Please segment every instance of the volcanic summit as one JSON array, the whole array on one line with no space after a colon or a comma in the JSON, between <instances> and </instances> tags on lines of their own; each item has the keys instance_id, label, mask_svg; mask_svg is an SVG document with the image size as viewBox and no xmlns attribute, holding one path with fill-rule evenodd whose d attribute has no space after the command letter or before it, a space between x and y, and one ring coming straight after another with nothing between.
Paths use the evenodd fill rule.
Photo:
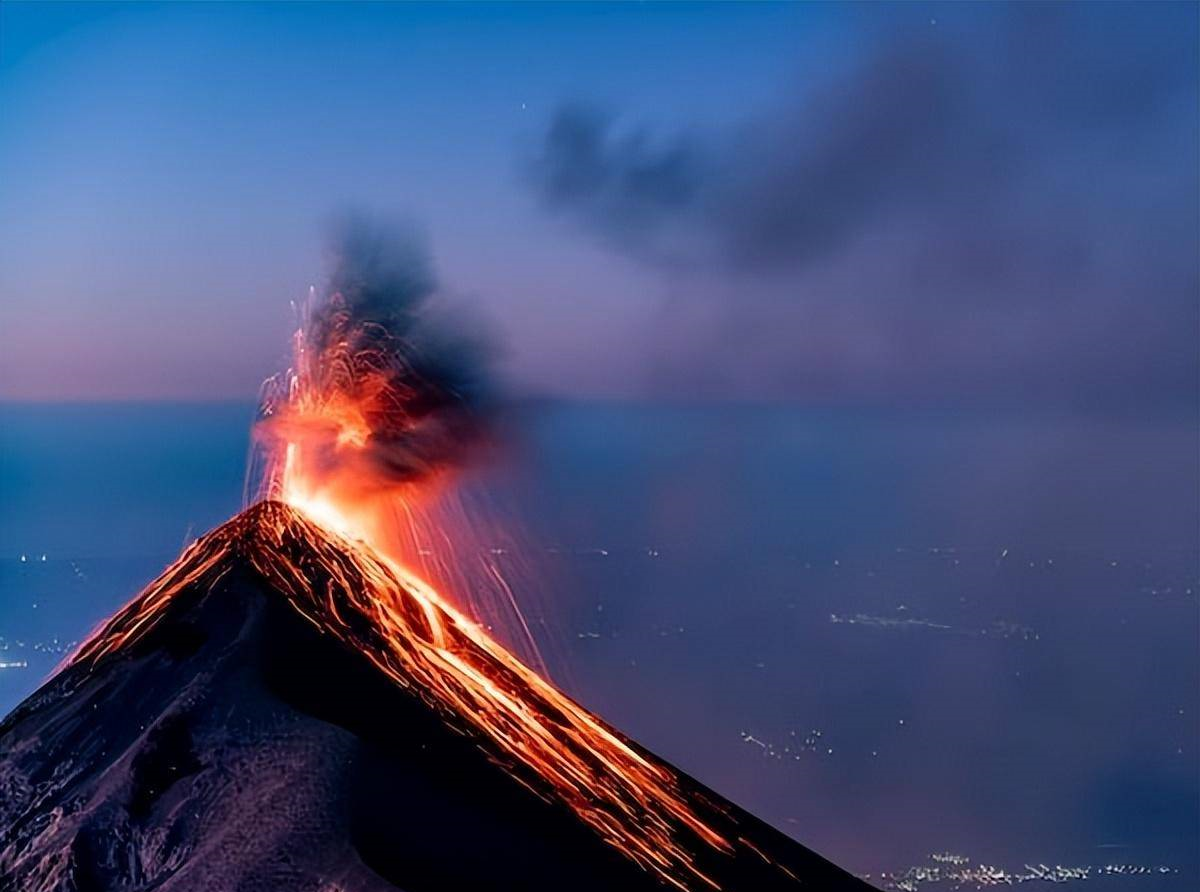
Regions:
<instances>
[{"instance_id":1,"label":"volcanic summit","mask_svg":"<svg viewBox=\"0 0 1200 892\"><path fill-rule=\"evenodd\" d=\"M265 500L197 541L157 580L99 630L64 667L0 724L0 889L24 892L139 890L271 892L458 892L462 890L723 890L868 889L864 884L629 741L544 681L461 617L422 597L419 584L362 545L341 539L284 504Z\"/></svg>"}]
</instances>

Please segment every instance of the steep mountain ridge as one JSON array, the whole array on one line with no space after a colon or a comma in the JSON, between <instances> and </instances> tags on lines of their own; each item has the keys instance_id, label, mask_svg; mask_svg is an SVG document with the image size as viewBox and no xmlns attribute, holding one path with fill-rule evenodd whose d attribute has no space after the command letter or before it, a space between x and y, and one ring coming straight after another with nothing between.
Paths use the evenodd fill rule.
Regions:
<instances>
[{"instance_id":1,"label":"steep mountain ridge","mask_svg":"<svg viewBox=\"0 0 1200 892\"><path fill-rule=\"evenodd\" d=\"M0 724L0 889L24 892L92 892L96 890L199 890L351 892L484 890L713 888L733 890L864 889L856 880L635 745L563 697L566 707L492 654L420 598L390 601L385 608L402 613L404 634L425 635L422 642L393 642L355 586L377 586L393 570L277 503L258 504L197 542L156 582L104 626L63 669ZM486 667L514 710L528 710L574 750L540 773L537 761L521 762L498 732L525 746L515 719L469 714L490 704L454 690L461 678L453 674L431 680L421 650L434 644L467 667ZM625 843L668 839L687 860L664 856L659 869L630 854ZM640 787L601 789L589 802L571 800L586 783L619 784L659 784L642 801ZM594 752L570 737L589 722L615 749ZM590 765L577 786L556 785L557 774ZM589 810L613 828L580 817Z\"/></svg>"}]
</instances>

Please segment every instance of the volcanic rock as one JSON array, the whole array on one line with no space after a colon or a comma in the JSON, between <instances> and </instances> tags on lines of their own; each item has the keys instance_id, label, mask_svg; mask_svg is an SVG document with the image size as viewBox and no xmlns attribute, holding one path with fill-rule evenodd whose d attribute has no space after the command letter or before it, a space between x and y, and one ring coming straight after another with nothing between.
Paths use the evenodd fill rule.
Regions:
<instances>
[{"instance_id":1,"label":"volcanic rock","mask_svg":"<svg viewBox=\"0 0 1200 892\"><path fill-rule=\"evenodd\" d=\"M289 566L317 567L311 547L336 551L344 545L278 503L260 503L201 540L170 571L179 589L150 615L143 595L118 614L100 634L124 636L118 648L96 647L68 664L0 723L0 890L7 892L344 892L540 892L634 892L672 888L742 890L867 890L868 886L632 743L642 758L671 775L693 812L731 843L724 851L683 834L695 871L672 879L634 861L471 725L433 706L418 684L400 685L342 634L333 634L320 610L302 609L250 555L283 548ZM334 612L348 613L344 578L313 581Z\"/></svg>"}]
</instances>

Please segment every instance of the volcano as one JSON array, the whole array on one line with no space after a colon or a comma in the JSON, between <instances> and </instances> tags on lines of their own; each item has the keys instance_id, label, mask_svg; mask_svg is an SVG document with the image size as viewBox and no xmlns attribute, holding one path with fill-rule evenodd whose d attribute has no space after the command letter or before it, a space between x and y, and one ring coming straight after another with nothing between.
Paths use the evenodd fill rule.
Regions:
<instances>
[{"instance_id":1,"label":"volcano","mask_svg":"<svg viewBox=\"0 0 1200 892\"><path fill-rule=\"evenodd\" d=\"M491 892L687 890L868 890L868 886L636 745L560 693L482 635L471 623L421 594L420 581L282 503L265 500L197 541L156 581L102 627L59 672L0 723L0 890L7 892L307 892Z\"/></svg>"}]
</instances>

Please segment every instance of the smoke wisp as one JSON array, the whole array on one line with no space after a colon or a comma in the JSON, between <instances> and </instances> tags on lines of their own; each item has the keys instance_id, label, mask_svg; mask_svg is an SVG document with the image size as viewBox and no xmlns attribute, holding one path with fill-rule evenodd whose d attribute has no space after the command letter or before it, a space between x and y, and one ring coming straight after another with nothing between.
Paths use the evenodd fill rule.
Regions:
<instances>
[{"instance_id":1,"label":"smoke wisp","mask_svg":"<svg viewBox=\"0 0 1200 892\"><path fill-rule=\"evenodd\" d=\"M885 14L878 31L856 36L860 53L844 65L818 66L767 109L746 114L737 126L638 125L592 104L565 104L551 117L525 169L527 182L544 209L661 275L666 299L649 377L655 390L878 401L1006 401L1022 399L1117 407L1193 402L1200 358L1196 348L1200 171L1196 9L1182 5L1075 7L1048 4L939 15L937 21L897 8Z\"/></svg>"}]
</instances>

